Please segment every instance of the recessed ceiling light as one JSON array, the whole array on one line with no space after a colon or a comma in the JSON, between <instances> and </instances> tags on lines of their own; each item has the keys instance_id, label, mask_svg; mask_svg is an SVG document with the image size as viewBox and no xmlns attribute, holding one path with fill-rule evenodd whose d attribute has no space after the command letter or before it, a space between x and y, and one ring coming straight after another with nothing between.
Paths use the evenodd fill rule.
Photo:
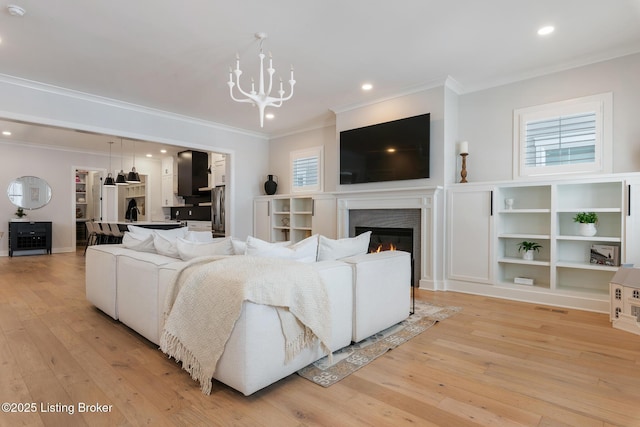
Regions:
<instances>
[{"instance_id":1,"label":"recessed ceiling light","mask_svg":"<svg viewBox=\"0 0 640 427\"><path fill-rule=\"evenodd\" d=\"M10 15L13 16L22 17L26 13L25 9L19 6L11 4L6 7Z\"/></svg>"},{"instance_id":2,"label":"recessed ceiling light","mask_svg":"<svg viewBox=\"0 0 640 427\"><path fill-rule=\"evenodd\" d=\"M361 86L362 90L368 91L372 89L373 87L374 86L370 83L365 83Z\"/></svg>"},{"instance_id":3,"label":"recessed ceiling light","mask_svg":"<svg viewBox=\"0 0 640 427\"><path fill-rule=\"evenodd\" d=\"M265 118L269 119L270 120L274 118L276 116L272 113L267 113L266 115L265 113Z\"/></svg>"},{"instance_id":4,"label":"recessed ceiling light","mask_svg":"<svg viewBox=\"0 0 640 427\"><path fill-rule=\"evenodd\" d=\"M150 158L153 157L152 154L146 154L146 157Z\"/></svg>"},{"instance_id":5,"label":"recessed ceiling light","mask_svg":"<svg viewBox=\"0 0 640 427\"><path fill-rule=\"evenodd\" d=\"M167 153L167 150L165 149L161 149L160 152L164 154L165 153Z\"/></svg>"},{"instance_id":6,"label":"recessed ceiling light","mask_svg":"<svg viewBox=\"0 0 640 427\"><path fill-rule=\"evenodd\" d=\"M396 151L396 149L391 147L392 148L387 148L386 152L387 151L389 153L395 153Z\"/></svg>"},{"instance_id":7,"label":"recessed ceiling light","mask_svg":"<svg viewBox=\"0 0 640 427\"><path fill-rule=\"evenodd\" d=\"M554 32L555 28L552 26L544 26L539 29L537 33L542 36L548 35Z\"/></svg>"},{"instance_id":8,"label":"recessed ceiling light","mask_svg":"<svg viewBox=\"0 0 640 427\"><path fill-rule=\"evenodd\" d=\"M12 132L8 131L3 131L2 134L6 136L11 136L12 134Z\"/></svg>"}]
</instances>

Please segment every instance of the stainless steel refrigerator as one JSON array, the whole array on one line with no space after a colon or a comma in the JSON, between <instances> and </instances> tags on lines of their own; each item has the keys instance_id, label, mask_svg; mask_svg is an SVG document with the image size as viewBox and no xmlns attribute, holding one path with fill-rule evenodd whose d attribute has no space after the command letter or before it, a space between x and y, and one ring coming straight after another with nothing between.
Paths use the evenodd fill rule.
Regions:
<instances>
[{"instance_id":1,"label":"stainless steel refrigerator","mask_svg":"<svg viewBox=\"0 0 640 427\"><path fill-rule=\"evenodd\" d=\"M213 235L216 237L225 237L225 185L214 187L211 192L212 202L212 210L211 214Z\"/></svg>"}]
</instances>

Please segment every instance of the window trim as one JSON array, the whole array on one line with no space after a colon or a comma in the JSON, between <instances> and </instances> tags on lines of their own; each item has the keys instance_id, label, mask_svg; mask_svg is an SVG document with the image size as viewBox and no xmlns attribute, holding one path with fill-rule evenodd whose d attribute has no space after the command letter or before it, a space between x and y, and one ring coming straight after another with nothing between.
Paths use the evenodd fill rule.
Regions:
<instances>
[{"instance_id":1,"label":"window trim","mask_svg":"<svg viewBox=\"0 0 640 427\"><path fill-rule=\"evenodd\" d=\"M323 192L323 146L318 146L300 150L290 151L290 165L291 187L291 193L308 193ZM300 187L295 186L294 171L294 162L298 159L305 158L308 157L318 157L318 183L314 185L308 185Z\"/></svg>"},{"instance_id":2,"label":"window trim","mask_svg":"<svg viewBox=\"0 0 640 427\"><path fill-rule=\"evenodd\" d=\"M523 108L515 109L513 115L513 173L514 179L523 179L554 175L612 173L613 138L612 134L613 116L612 111L613 93L605 93ZM595 162L577 163L569 165L562 165L537 167L525 166L526 122L563 115L568 115L588 111L596 111L596 129Z\"/></svg>"}]
</instances>

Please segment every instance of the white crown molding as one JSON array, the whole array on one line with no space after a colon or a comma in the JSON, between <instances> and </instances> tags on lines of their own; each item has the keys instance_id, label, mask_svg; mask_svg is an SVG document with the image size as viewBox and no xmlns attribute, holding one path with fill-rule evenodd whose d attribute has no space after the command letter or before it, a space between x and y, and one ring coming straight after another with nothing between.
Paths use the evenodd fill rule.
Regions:
<instances>
[{"instance_id":1,"label":"white crown molding","mask_svg":"<svg viewBox=\"0 0 640 427\"><path fill-rule=\"evenodd\" d=\"M607 52L605 55L602 54L564 63L529 71L522 73L506 76L491 80L487 80L466 86L464 91L459 94L466 94L476 92L527 80L582 67L608 61L613 60L640 53L640 49L634 48Z\"/></svg>"},{"instance_id":2,"label":"white crown molding","mask_svg":"<svg viewBox=\"0 0 640 427\"><path fill-rule=\"evenodd\" d=\"M268 135L264 133L253 132L205 120L139 105L101 96L56 86L0 73L0 82L56 95L108 106L124 110L132 111L157 117L215 129L263 139L268 139ZM51 125L56 125L53 123L47 123Z\"/></svg>"},{"instance_id":3,"label":"white crown molding","mask_svg":"<svg viewBox=\"0 0 640 427\"><path fill-rule=\"evenodd\" d=\"M360 108L373 105L394 99L414 94L435 88L444 86L446 82L450 77L448 76L445 78L437 79L415 86L408 87L404 90L398 93L366 102L365 102L333 107L329 109L336 114L339 114Z\"/></svg>"},{"instance_id":4,"label":"white crown molding","mask_svg":"<svg viewBox=\"0 0 640 427\"><path fill-rule=\"evenodd\" d=\"M271 140L299 134L336 126L335 116L334 114L332 120L326 121L323 123L319 123L317 124L299 128L291 129L284 132L274 134L270 134L269 139Z\"/></svg>"},{"instance_id":5,"label":"white crown molding","mask_svg":"<svg viewBox=\"0 0 640 427\"><path fill-rule=\"evenodd\" d=\"M450 76L447 76L446 80L445 78L444 86L450 89L455 93L458 95L460 95L464 93L464 89L461 83L460 84L457 80Z\"/></svg>"},{"instance_id":6,"label":"white crown molding","mask_svg":"<svg viewBox=\"0 0 640 427\"><path fill-rule=\"evenodd\" d=\"M64 152L73 153L78 153L87 154L104 157L109 157L109 153L107 153L95 150L90 150L80 149L73 147L68 147L48 144L44 144L36 143L28 141L12 139L13 140L0 140L0 145L15 146L15 147L24 148L26 147L41 150L47 150Z\"/></svg>"}]
</instances>

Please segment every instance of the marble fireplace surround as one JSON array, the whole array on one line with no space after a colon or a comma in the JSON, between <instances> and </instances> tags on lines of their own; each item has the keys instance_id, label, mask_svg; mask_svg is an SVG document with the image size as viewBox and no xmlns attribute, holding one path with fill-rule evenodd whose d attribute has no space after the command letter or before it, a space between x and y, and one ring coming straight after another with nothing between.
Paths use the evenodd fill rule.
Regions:
<instances>
[{"instance_id":1,"label":"marble fireplace surround","mask_svg":"<svg viewBox=\"0 0 640 427\"><path fill-rule=\"evenodd\" d=\"M415 271L418 282L420 288L435 289L434 278L434 259L436 244L436 207L437 197L442 188L437 186L428 188L383 190L372 190L357 192L337 193L337 226L338 238L352 237L354 226L350 223L350 210L392 211L388 217L397 218L404 211L410 216L416 217L415 212L419 211L419 238L414 240L414 245L419 245L418 251L414 250ZM399 222L404 223L401 218Z\"/></svg>"}]
</instances>

